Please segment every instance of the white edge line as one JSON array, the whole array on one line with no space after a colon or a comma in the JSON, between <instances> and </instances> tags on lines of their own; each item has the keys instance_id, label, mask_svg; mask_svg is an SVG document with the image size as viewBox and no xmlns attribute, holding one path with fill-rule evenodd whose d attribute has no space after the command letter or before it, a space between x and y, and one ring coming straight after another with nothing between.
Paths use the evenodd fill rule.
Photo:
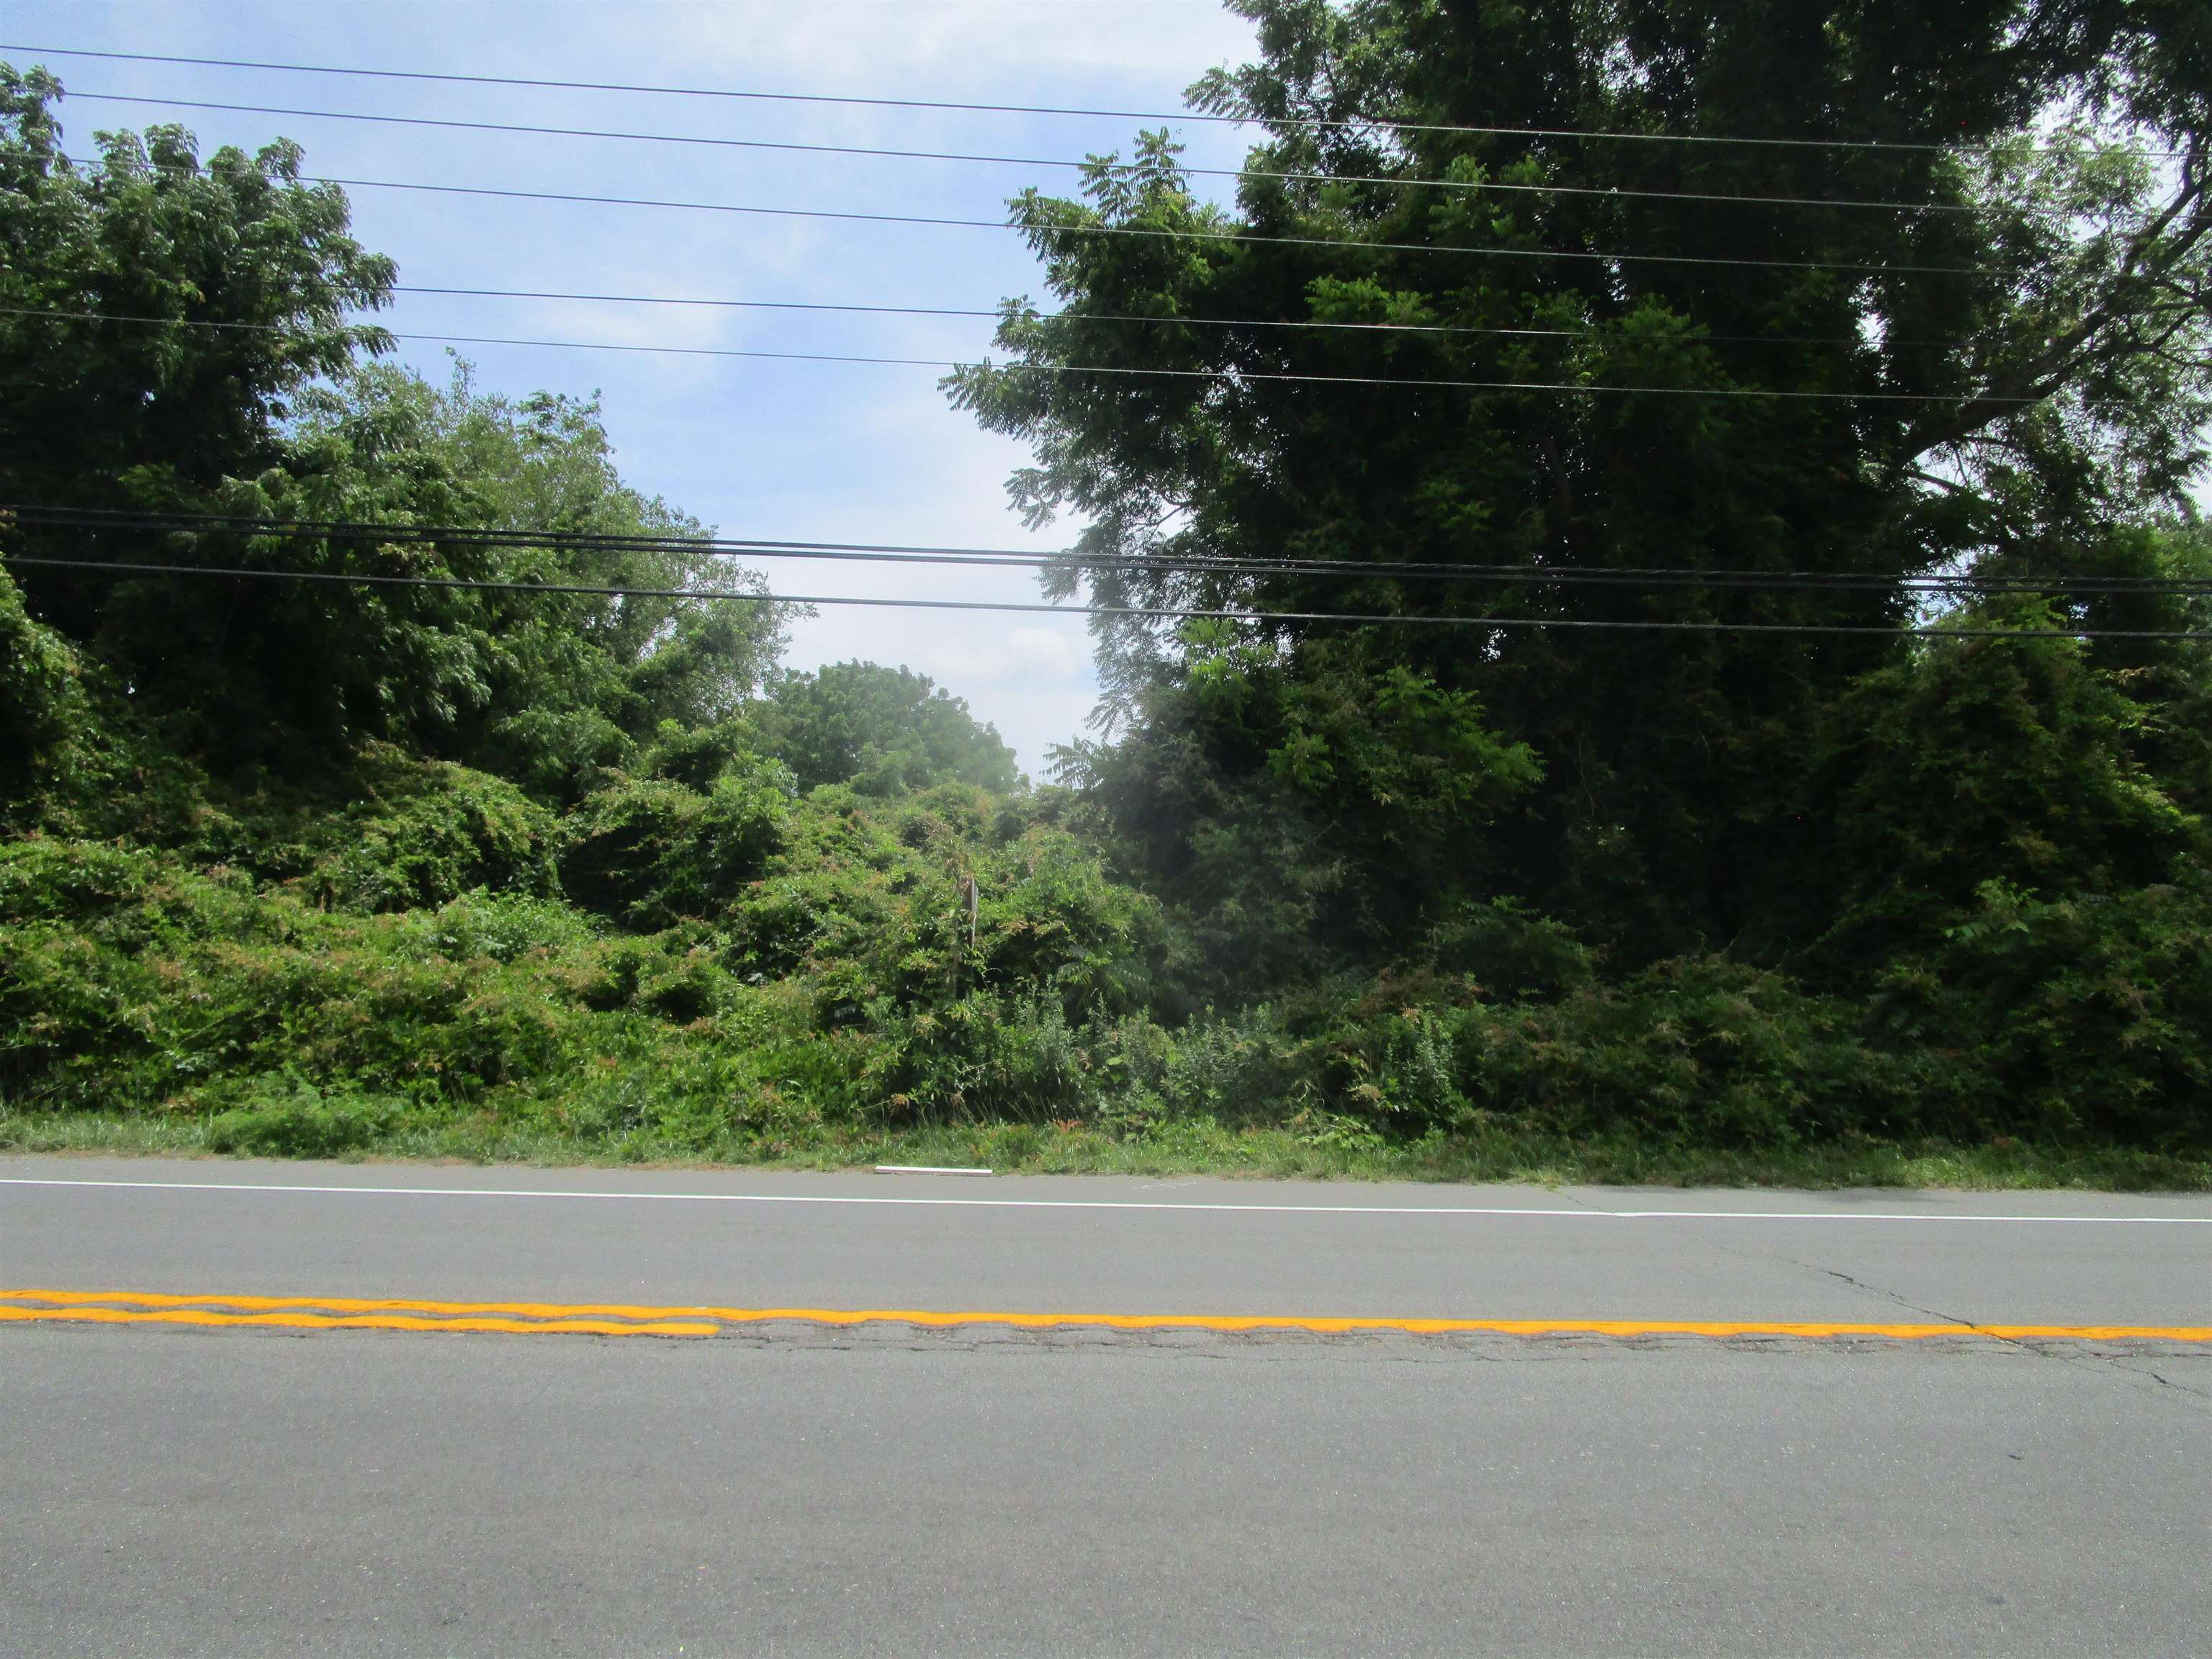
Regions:
<instances>
[{"instance_id":1,"label":"white edge line","mask_svg":"<svg viewBox=\"0 0 2212 1659\"><path fill-rule=\"evenodd\" d=\"M2022 1215L1893 1212L1767 1212L1400 1205L1322 1205L791 1194L741 1194L559 1189L424 1188L266 1182L204 1182L0 1177L0 1186L367 1195L827 1205L999 1207L1065 1210L1117 1210L1367 1215L1519 1217L1554 1218L1804 1221L1881 1221L2017 1224L2212 1225L2212 1216L2088 1215Z\"/></svg>"}]
</instances>

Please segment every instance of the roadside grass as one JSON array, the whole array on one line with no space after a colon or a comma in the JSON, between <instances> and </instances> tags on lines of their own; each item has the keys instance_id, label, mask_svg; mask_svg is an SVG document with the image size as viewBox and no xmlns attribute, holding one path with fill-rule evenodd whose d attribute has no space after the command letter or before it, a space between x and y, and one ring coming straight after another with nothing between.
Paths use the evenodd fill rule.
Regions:
<instances>
[{"instance_id":1,"label":"roadside grass","mask_svg":"<svg viewBox=\"0 0 2212 1659\"><path fill-rule=\"evenodd\" d=\"M1408 1142L1301 1132L1293 1127L1229 1127L1206 1117L1171 1121L1123 1134L1093 1125L979 1123L878 1132L819 1127L782 1137L735 1129L720 1139L674 1143L643 1130L582 1134L535 1121L483 1113L428 1119L410 1115L360 1137L335 1155L347 1161L851 1170L883 1164L981 1166L1011 1174L1109 1174L1420 1182L1817 1188L1875 1188L1998 1190L2212 1191L2212 1155L2041 1146L2018 1142L1983 1146L1852 1140L1767 1149L1732 1149L1619 1138L1574 1139L1493 1125L1472 1134L1435 1133ZM0 1152L208 1157L285 1151L226 1137L221 1117L16 1109L0 1103Z\"/></svg>"}]
</instances>

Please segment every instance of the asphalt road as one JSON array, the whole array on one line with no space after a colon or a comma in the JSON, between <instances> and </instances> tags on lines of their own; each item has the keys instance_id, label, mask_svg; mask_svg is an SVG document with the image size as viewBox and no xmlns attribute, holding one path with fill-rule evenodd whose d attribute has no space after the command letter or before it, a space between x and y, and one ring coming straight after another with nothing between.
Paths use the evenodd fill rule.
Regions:
<instances>
[{"instance_id":1,"label":"asphalt road","mask_svg":"<svg viewBox=\"0 0 2212 1659\"><path fill-rule=\"evenodd\" d=\"M1422 1316L1939 1320L2032 1323L2212 1325L2212 1200L2156 1195L1688 1192L1044 1177L992 1179L59 1158L0 1158L0 1280L9 1285L172 1291L865 1308Z\"/></svg>"},{"instance_id":2,"label":"asphalt road","mask_svg":"<svg viewBox=\"0 0 2212 1659\"><path fill-rule=\"evenodd\" d=\"M18 1654L2203 1653L2212 1619L2212 1343L2067 1340L1347 1336L786 1323L692 1340L18 1323L0 1328L0 1647ZM2128 1196L1746 1194L836 1177L0 1159L0 1282L20 1290L1073 1312L2212 1325L2212 1202Z\"/></svg>"}]
</instances>

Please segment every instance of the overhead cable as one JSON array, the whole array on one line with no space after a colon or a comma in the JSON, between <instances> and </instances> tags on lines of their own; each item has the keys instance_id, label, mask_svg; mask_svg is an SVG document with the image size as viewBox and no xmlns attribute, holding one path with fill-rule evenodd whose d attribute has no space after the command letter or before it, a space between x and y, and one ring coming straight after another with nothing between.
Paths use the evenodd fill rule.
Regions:
<instances>
[{"instance_id":1,"label":"overhead cable","mask_svg":"<svg viewBox=\"0 0 2212 1659\"><path fill-rule=\"evenodd\" d=\"M354 520L272 520L258 516L0 503L0 519L33 526L405 544L795 559L1166 575L1310 575L1359 580L1434 580L1537 586L1686 586L1725 590L1892 591L1939 595L1988 591L2090 596L2114 595L2212 597L2212 580L2130 576L1847 572L1633 567L1585 568L1222 556L1106 554L892 544L517 530L446 525L386 524Z\"/></svg>"},{"instance_id":2,"label":"overhead cable","mask_svg":"<svg viewBox=\"0 0 2212 1659\"><path fill-rule=\"evenodd\" d=\"M1574 328L1408 323L1317 319L1268 319L1062 311L1034 313L1038 321L1076 321L1161 326L1307 330L1399 334L1551 338L1637 343L1639 338L1594 327ZM393 293L447 296L562 301L672 307L1000 319L1007 314L1000 308L905 306L823 301L767 301L707 296L679 296L413 284L394 283ZM1652 337L1652 343L1756 343L1785 345L1925 345L1931 342L1904 338L1777 334L1717 334L1703 332L1674 339Z\"/></svg>"},{"instance_id":3,"label":"overhead cable","mask_svg":"<svg viewBox=\"0 0 2212 1659\"><path fill-rule=\"evenodd\" d=\"M1032 227L1005 220L877 213L845 210L776 207L410 181L355 179L303 173L296 176L302 183L479 198L849 222L1125 237L1219 245L1230 249L1256 246L1303 246L1361 252L1390 252L1523 258L1632 262L1669 265L2001 277L2004 272L1984 266L1857 261L1802 260L1480 245L1371 241L1354 238L1259 234L1243 231L1200 232L1138 226L1077 223ZM101 166L97 158L70 158L71 166Z\"/></svg>"},{"instance_id":4,"label":"overhead cable","mask_svg":"<svg viewBox=\"0 0 2212 1659\"><path fill-rule=\"evenodd\" d=\"M376 327L392 339L421 343L522 347L748 360L959 369L980 368L1000 373L1106 376L1127 378L1397 387L1441 390L1538 392L1575 395L1631 395L1747 398L1787 401L2030 404L2046 401L2042 397L2006 394L1825 391L1741 386L1707 387L1312 374L1249 369L1189 369L1110 365L1008 362L1001 364L908 356L797 352L763 349L404 332L362 323L355 326ZM149 325L285 333L294 331L281 325L212 321L0 306L0 314Z\"/></svg>"},{"instance_id":5,"label":"overhead cable","mask_svg":"<svg viewBox=\"0 0 2212 1659\"><path fill-rule=\"evenodd\" d=\"M1091 158L1038 157L571 127L303 108L71 90L67 95L73 100L457 131L573 137L737 149L1079 170L1092 165ZM1558 195L1756 205L1876 210L1907 212L1974 212L1979 209L1972 203L1921 203L1818 197L1648 190L1615 186L1455 179L1404 174L1365 174L1179 166L1176 172L1186 176L1315 184L1372 185L1480 192Z\"/></svg>"},{"instance_id":6,"label":"overhead cable","mask_svg":"<svg viewBox=\"0 0 2212 1659\"><path fill-rule=\"evenodd\" d=\"M732 89L386 69L0 44L0 50L40 55L469 85L492 85L570 91L592 91L688 98L1233 125L1262 125L1321 131L1389 131L1751 147L1935 154L1978 153L1996 146L1829 137L1663 133L1530 126L1413 122L1376 118L1266 117L1195 111L1172 112ZM2184 151L2136 148L2133 152L2154 160L2179 157Z\"/></svg>"},{"instance_id":7,"label":"overhead cable","mask_svg":"<svg viewBox=\"0 0 2212 1659\"><path fill-rule=\"evenodd\" d=\"M1779 623L1285 611L1129 605L1065 606L1048 603L932 599L874 596L781 594L714 589L657 588L145 563L65 559L8 554L4 562L20 567L70 568L112 574L284 580L375 587L413 587L592 597L1058 615L1153 620L1227 620L1262 623L1320 623L1493 629L1515 629L1899 637L2124 639L2188 641L2212 640L2212 630L2148 630L2087 628L1894 627L1879 624Z\"/></svg>"}]
</instances>

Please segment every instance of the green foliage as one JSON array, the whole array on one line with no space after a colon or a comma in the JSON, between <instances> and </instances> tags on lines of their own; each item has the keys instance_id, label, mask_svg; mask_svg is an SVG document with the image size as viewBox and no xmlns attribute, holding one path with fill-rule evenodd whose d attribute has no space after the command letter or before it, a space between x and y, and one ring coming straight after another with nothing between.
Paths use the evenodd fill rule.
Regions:
<instances>
[{"instance_id":1,"label":"green foliage","mask_svg":"<svg viewBox=\"0 0 2212 1659\"><path fill-rule=\"evenodd\" d=\"M406 591L420 633L409 638L414 660L400 684L375 696L379 720L441 752L514 777L542 795L571 799L599 766L628 765L665 722L687 729L730 719L760 685L782 643L783 610L742 597L763 591L761 578L703 549L561 553L541 548L372 548L369 568L477 579L726 592L739 598L723 603L599 596ZM283 517L447 522L504 532L531 530L683 538L706 533L695 519L623 483L597 403L544 394L514 400L479 392L465 365L442 392L405 373L371 367L304 399L289 469L262 481L270 498L252 509Z\"/></svg>"},{"instance_id":2,"label":"green foliage","mask_svg":"<svg viewBox=\"0 0 2212 1659\"><path fill-rule=\"evenodd\" d=\"M0 494L9 500L111 506L118 486L155 495L210 488L225 476L251 476L276 458L292 398L313 378L344 372L358 349L388 344L383 330L346 321L345 312L386 304L397 269L351 239L346 197L336 185L303 182L299 147L279 140L251 156L228 147L202 161L191 135L176 125L94 135L100 159L81 168L64 153L59 85L46 70L0 67L0 301L10 313L0 316ZM82 607L102 605L105 590L55 581L51 601L75 622Z\"/></svg>"},{"instance_id":3,"label":"green foliage","mask_svg":"<svg viewBox=\"0 0 2212 1659\"><path fill-rule=\"evenodd\" d=\"M1818 897L1813 916L1832 918L1829 948L1879 958L1905 941L1929 939L1991 882L2105 896L2166 881L2212 854L2212 831L2171 798L2140 756L2162 711L2131 692L2126 677L2098 669L2081 644L2057 638L1938 640L1854 684L1829 713L1827 747L1817 771L1800 892ZM2048 625L2049 614L2037 608L2024 621Z\"/></svg>"},{"instance_id":4,"label":"green foliage","mask_svg":"<svg viewBox=\"0 0 2212 1659\"><path fill-rule=\"evenodd\" d=\"M390 525L393 539L14 528L8 550L58 558L757 593L760 579L703 551L630 550L573 556L533 548L433 544L403 534L410 524L691 538L703 527L622 483L596 404L546 394L515 401L477 392L464 368L443 392L402 369L361 362L390 337L345 315L386 303L397 270L351 240L343 191L302 182L299 147L279 141L251 158L227 148L204 160L183 128L100 135L100 161L80 169L61 153L58 82L0 65L0 494L11 501ZM664 718L702 724L733 714L775 659L784 616L772 605L264 580L190 580L22 566L18 575L33 617L112 670L140 716L215 775L319 766L364 739L382 738L513 777L542 796L565 797L597 767L623 764Z\"/></svg>"},{"instance_id":5,"label":"green foliage","mask_svg":"<svg viewBox=\"0 0 2212 1659\"><path fill-rule=\"evenodd\" d=\"M605 939L569 907L526 896L474 894L442 908L394 915L324 911L238 873L203 873L155 854L32 836L0 849L0 1093L20 1109L97 1105L158 1113L237 1113L221 1134L241 1148L338 1150L416 1118L478 1112L695 1146L852 1113L858 1061L836 1037L810 1034L805 1001L742 985L684 938Z\"/></svg>"},{"instance_id":6,"label":"green foliage","mask_svg":"<svg viewBox=\"0 0 2212 1659\"><path fill-rule=\"evenodd\" d=\"M988 799L957 785L880 806L821 789L793 811L789 842L766 874L726 913L723 949L732 967L753 978L789 977L812 988L825 1026L888 1033L881 1073L887 1091L937 1110L965 1086L944 1082L992 1042L1007 1009L1055 1006L1064 1024L1171 1002L1171 940L1157 902L1109 878L1097 854L1065 830L1044 823L998 823L984 811ZM961 878L974 880L978 898L972 920L961 902Z\"/></svg>"},{"instance_id":7,"label":"green foliage","mask_svg":"<svg viewBox=\"0 0 2212 1659\"><path fill-rule=\"evenodd\" d=\"M1335 1150L1492 1133L1769 1150L1866 1136L2203 1147L2212 1075L2212 888L2150 889L2112 906L2052 903L1996 889L1937 955L1894 969L1873 1002L1811 994L1783 975L1709 956L1658 963L1616 983L1586 978L1534 997L1498 995L1430 968L1380 984L1358 980L1164 1027L1126 966L1161 948L1145 916L1053 835L1033 831L978 860L1010 878L969 951L945 892L903 883L896 833L866 821L844 828L879 879L846 884L873 898L836 925L874 929L869 952L823 936L779 982L744 971L763 915L743 901L716 927L608 936L560 901L482 893L400 915L324 911L237 874L201 874L159 854L32 836L0 849L0 1089L13 1105L222 1114L221 1145L246 1150L336 1152L466 1112L632 1146L741 1149L849 1125L1066 1121L1146 1138L1186 1125L1278 1127ZM1548 929L1512 918L1522 942Z\"/></svg>"},{"instance_id":8,"label":"green foliage","mask_svg":"<svg viewBox=\"0 0 2212 1659\"><path fill-rule=\"evenodd\" d=\"M55 787L71 793L82 787L86 760L81 742L90 715L90 700L82 686L83 665L70 645L27 615L19 590L5 573L0 571L0 814L17 818L35 795Z\"/></svg>"},{"instance_id":9,"label":"green foliage","mask_svg":"<svg viewBox=\"0 0 2212 1659\"><path fill-rule=\"evenodd\" d=\"M1008 301L998 337L1008 357L950 377L951 401L1034 451L1008 494L1034 525L1071 512L1085 524L1053 588L1111 606L1371 613L1507 626L1393 626L1361 634L1359 718L1382 715L1394 672L1430 689L1401 719L1456 722L1449 699L1479 701L1487 730L1541 766L1510 820L1492 825L1493 798L1429 797L1436 833L1503 866L1503 886L1615 947L1619 963L1804 933L1790 906L1805 765L1838 699L1899 655L1920 574L2102 574L2118 541L2193 513L2212 391L2212 206L2197 178L2145 156L2208 142L2204 43L2191 8L2017 0L1968 8L1433 4L1430 0L1239 0L1257 27L1258 60L1194 87L1200 106L1261 129L1231 211L1201 200L1164 131L1089 167L1076 198L1024 191L1011 207L1043 264L1050 307ZM1267 745L1279 780L1307 786L1296 817L1208 789L1215 744L1192 743L1194 696L1216 721L1346 635L1340 623L1276 622L1224 653L1219 634L1103 617L1102 673L1130 736L1103 771L1159 757L1168 782L1117 804L1122 831L1158 843L1146 872L1192 848L1302 873L1264 901L1214 883L1235 933L1348 934L1327 892L1375 896L1369 967L1426 924L1343 851L1365 843L1379 793L1355 777L1327 789L1354 724L1281 722ZM2145 627L2142 593L2112 592L2069 608L2070 621ZM1558 131L1622 132L1686 142L1559 143ZM1778 589L1714 574L1790 571L1826 579ZM1824 198L1910 204L1916 213L1806 206ZM1480 581L1417 579L1413 562L1459 567ZM1751 213L1739 197L1801 203Z\"/></svg>"},{"instance_id":10,"label":"green foliage","mask_svg":"<svg viewBox=\"0 0 2212 1659\"><path fill-rule=\"evenodd\" d=\"M385 745L370 745L356 762L354 801L345 811L314 824L315 860L300 885L318 902L376 911L441 906L475 889L542 896L556 891L556 822L551 814L503 780L447 763L413 761Z\"/></svg>"},{"instance_id":11,"label":"green foliage","mask_svg":"<svg viewBox=\"0 0 2212 1659\"><path fill-rule=\"evenodd\" d=\"M1597 973L1595 954L1560 921L1530 911L1514 899L1500 897L1484 902L1467 902L1440 923L1429 937L1429 957L1438 973L1460 978L1479 994L1510 1000L1547 998L1588 985Z\"/></svg>"},{"instance_id":12,"label":"green foliage","mask_svg":"<svg viewBox=\"0 0 2212 1659\"><path fill-rule=\"evenodd\" d=\"M1091 1091L1085 1056L1056 996L996 997L980 993L892 1021L892 1032L897 1059L883 1080L896 1086L886 1103L894 1112L909 1114L920 1120L1037 1121L1090 1115Z\"/></svg>"},{"instance_id":13,"label":"green foliage","mask_svg":"<svg viewBox=\"0 0 2212 1659\"><path fill-rule=\"evenodd\" d=\"M1178 905L1227 994L1249 994L1297 975L1389 954L1488 876L1473 836L1536 784L1542 769L1530 749L1497 738L1474 698L1397 665L1376 665L1370 642L1314 641L1282 652L1224 624L1194 624L1185 631L1187 654L1177 672L1143 695L1139 720L1122 744L1069 750L1066 769L1105 817L1126 863Z\"/></svg>"},{"instance_id":14,"label":"green foliage","mask_svg":"<svg viewBox=\"0 0 2212 1659\"><path fill-rule=\"evenodd\" d=\"M331 1098L295 1078L254 1079L246 1087L247 1103L217 1115L208 1125L207 1145L216 1152L276 1157L326 1158L364 1149L389 1125L393 1113L381 1103L344 1097Z\"/></svg>"},{"instance_id":15,"label":"green foliage","mask_svg":"<svg viewBox=\"0 0 2212 1659\"><path fill-rule=\"evenodd\" d=\"M493 893L480 889L410 917L412 933L403 935L397 948L458 961L484 960L507 964L526 958L589 957L604 931L592 917L561 901L512 893Z\"/></svg>"},{"instance_id":16,"label":"green foliage","mask_svg":"<svg viewBox=\"0 0 2212 1659\"><path fill-rule=\"evenodd\" d=\"M773 763L755 762L746 769L725 771L703 793L668 780L620 778L588 796L567 822L560 868L564 888L580 904L634 927L652 930L718 914L735 899L743 887L758 878L781 843L788 803L788 775Z\"/></svg>"},{"instance_id":17,"label":"green foliage","mask_svg":"<svg viewBox=\"0 0 2212 1659\"><path fill-rule=\"evenodd\" d=\"M303 183L295 146L202 157L179 128L103 137L98 165L63 161L51 78L0 71L0 497L371 526L357 535L81 532L0 522L0 553L714 593L717 599L113 577L21 565L0 604L0 1141L94 1112L131 1115L149 1143L289 1156L568 1147L612 1157L798 1158L960 1141L999 1160L1380 1173L1650 1171L1957 1167L2021 1140L2076 1169L2201 1171L2212 1134L2212 547L2190 492L2203 473L2211 226L2199 169L2154 167L2118 138L2205 143L2203 44L2156 5L1866 10L1254 2L1262 60L1199 92L1267 131L1232 212L1195 198L1164 134L1087 171L1082 200L1016 203L1060 306L1005 314L1009 365L956 375L955 399L1036 450L1012 494L1035 522L1073 509L1087 526L1048 586L1143 610L1375 611L1404 626L1100 619L1114 738L1062 752L1067 788L1030 790L995 732L922 675L862 662L776 673L787 615L680 510L624 483L596 402L436 385L373 361L394 270L350 240L343 193ZM1895 147L1576 145L1464 126L1470 109L1492 126L1794 137L1880 132ZM1893 199L1945 210L1739 215L1727 195ZM1589 396L1370 384L1376 377L1589 386ZM1840 580L1759 590L1716 573L1788 569ZM1674 260L1522 258L1536 251L1676 250ZM1934 603L1903 580L1939 569L1972 580ZM530 544L552 531L605 538L588 551ZM1444 583L1398 568L1432 561L1482 579ZM2037 592L2053 575L2100 577L2096 592Z\"/></svg>"},{"instance_id":18,"label":"green foliage","mask_svg":"<svg viewBox=\"0 0 2212 1659\"><path fill-rule=\"evenodd\" d=\"M1969 1139L2000 1133L2045 1140L2161 1146L2201 1146L2212 1133L2212 878L2200 868L2172 884L2155 884L2110 895L2081 892L2052 898L1992 878L1936 947L1916 951L1884 966L1872 1012L1884 1034L1958 1059L1950 1107L1932 1103L1917 1119L1931 1130Z\"/></svg>"},{"instance_id":19,"label":"green foliage","mask_svg":"<svg viewBox=\"0 0 2212 1659\"><path fill-rule=\"evenodd\" d=\"M1478 1010L1455 1024L1453 1037L1470 1097L1493 1109L1530 1115L1572 1132L1604 1132L1633 1125L1685 1142L1723 1146L1786 1145L1874 1127L1912 1127L1914 1065L1863 1042L1858 1009L1840 1000L1812 998L1782 975L1705 956L1656 963L1616 986L1590 985L1540 1009Z\"/></svg>"},{"instance_id":20,"label":"green foliage","mask_svg":"<svg viewBox=\"0 0 2212 1659\"><path fill-rule=\"evenodd\" d=\"M1013 755L993 727L973 720L964 702L909 670L854 660L775 678L754 718L762 750L788 764L803 788L848 783L860 794L880 797L955 781L1004 793L1019 784Z\"/></svg>"}]
</instances>

